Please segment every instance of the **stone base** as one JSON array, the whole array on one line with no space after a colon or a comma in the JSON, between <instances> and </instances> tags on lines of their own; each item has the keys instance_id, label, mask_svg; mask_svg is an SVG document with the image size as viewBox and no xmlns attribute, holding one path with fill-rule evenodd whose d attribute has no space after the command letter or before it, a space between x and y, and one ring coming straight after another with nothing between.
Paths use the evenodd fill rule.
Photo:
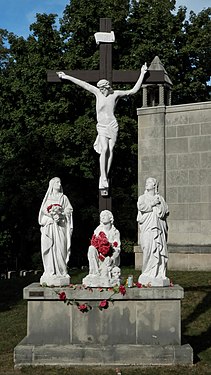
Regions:
<instances>
[{"instance_id":1,"label":"stone base","mask_svg":"<svg viewBox=\"0 0 211 375\"><path fill-rule=\"evenodd\" d=\"M149 365L192 364L193 358L193 352L189 345L181 346L181 299L185 297L183 289L178 284L171 287L126 288L126 294L116 293L111 289L85 288L80 285L74 288L68 287L42 287L36 282L24 288L24 297L28 302L27 327L27 335L14 350L14 359L16 368L28 365L56 365L60 366L81 365ZM89 307L87 312L82 313L78 307L85 304ZM100 303L104 300L108 300L108 307L102 310ZM66 303L58 297L62 291L66 296Z\"/></svg>"},{"instance_id":2,"label":"stone base","mask_svg":"<svg viewBox=\"0 0 211 375\"><path fill-rule=\"evenodd\" d=\"M88 274L84 279L83 277L82 284L88 287L103 287L108 288L112 286L110 280L108 278L99 276L98 275L94 275Z\"/></svg>"},{"instance_id":3,"label":"stone base","mask_svg":"<svg viewBox=\"0 0 211 375\"><path fill-rule=\"evenodd\" d=\"M163 347L158 345L108 345L104 346L98 345L46 345L36 346L28 344L25 338L14 350L15 369L25 366L49 366L57 366L61 367L76 366L131 366L172 365L180 364L189 365L193 363L193 353L192 348L188 344L180 346L181 345L171 345Z\"/></svg>"},{"instance_id":4,"label":"stone base","mask_svg":"<svg viewBox=\"0 0 211 375\"><path fill-rule=\"evenodd\" d=\"M51 286L60 286L58 287L66 286L70 284L70 276L68 275L63 276L51 275L45 275L43 274L40 279L40 283L41 285L45 285L50 287Z\"/></svg>"},{"instance_id":5,"label":"stone base","mask_svg":"<svg viewBox=\"0 0 211 375\"><path fill-rule=\"evenodd\" d=\"M160 278L152 278L148 276L147 276L141 274L138 279L138 282L145 286L150 285L152 287L166 287L170 286L170 282L169 278L162 279Z\"/></svg>"}]
</instances>

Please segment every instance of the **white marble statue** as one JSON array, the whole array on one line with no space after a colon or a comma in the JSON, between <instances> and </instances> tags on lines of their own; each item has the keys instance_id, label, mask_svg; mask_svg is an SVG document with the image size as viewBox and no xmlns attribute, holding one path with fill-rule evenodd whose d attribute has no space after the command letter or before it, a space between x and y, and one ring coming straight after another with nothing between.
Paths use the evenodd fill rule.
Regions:
<instances>
[{"instance_id":1,"label":"white marble statue","mask_svg":"<svg viewBox=\"0 0 211 375\"><path fill-rule=\"evenodd\" d=\"M97 134L98 133L94 146L95 151L100 154L100 172L99 189L108 189L108 178L113 156L113 149L116 142L118 131L118 124L114 113L116 105L120 97L128 96L137 93L140 88L147 70L147 65L146 64L142 66L140 75L134 87L129 90L113 90L110 84L106 79L102 79L98 82L96 87L86 82L68 75L63 72L57 72L58 78L68 80L80 86L95 95L96 99Z\"/></svg>"},{"instance_id":2,"label":"white marble statue","mask_svg":"<svg viewBox=\"0 0 211 375\"><path fill-rule=\"evenodd\" d=\"M100 214L100 224L94 231L88 251L89 269L89 274L83 279L82 283L87 286L94 287L110 287L116 285L120 285L120 278L121 272L119 268L120 260L120 233L115 227L113 223L113 214L108 210L103 210ZM114 268L117 267L118 269L118 273L117 275L117 268L115 273Z\"/></svg>"},{"instance_id":3,"label":"white marble statue","mask_svg":"<svg viewBox=\"0 0 211 375\"><path fill-rule=\"evenodd\" d=\"M166 219L168 215L168 207L163 197L158 193L158 184L155 178L150 178L146 179L145 191L143 195L139 196L137 204L138 212L137 220L140 227L140 243L143 253L143 260L142 273L139 277L138 282L144 285L150 284L152 286L168 286L170 282L166 275L166 271L168 258L167 245L167 224Z\"/></svg>"},{"instance_id":4,"label":"white marble statue","mask_svg":"<svg viewBox=\"0 0 211 375\"><path fill-rule=\"evenodd\" d=\"M67 264L69 259L71 247L71 239L73 228L73 224L72 215L73 209L66 195L63 194L63 191L60 178L56 177L50 180L48 189L42 203L39 214L39 223L41 227L41 248L44 272L40 280L40 284L45 284L49 286L53 285L57 286L68 285L70 282L70 277L67 272Z\"/></svg>"}]
</instances>

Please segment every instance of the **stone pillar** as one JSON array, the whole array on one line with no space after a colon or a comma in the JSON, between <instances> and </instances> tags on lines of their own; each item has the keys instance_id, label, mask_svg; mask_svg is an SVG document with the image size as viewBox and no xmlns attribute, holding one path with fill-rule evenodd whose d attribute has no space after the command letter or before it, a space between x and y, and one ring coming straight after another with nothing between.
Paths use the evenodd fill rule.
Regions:
<instances>
[{"instance_id":1,"label":"stone pillar","mask_svg":"<svg viewBox=\"0 0 211 375\"><path fill-rule=\"evenodd\" d=\"M143 194L144 190L145 182L146 178L151 177L156 178L159 182L160 187L159 191L165 198L165 188L166 184L165 171L166 171L165 164L165 122L166 106L156 106L154 107L141 108L137 110L138 118L138 195Z\"/></svg>"},{"instance_id":2,"label":"stone pillar","mask_svg":"<svg viewBox=\"0 0 211 375\"><path fill-rule=\"evenodd\" d=\"M165 104L164 91L164 86L165 85L161 84L159 86L159 105L163 105Z\"/></svg>"},{"instance_id":3,"label":"stone pillar","mask_svg":"<svg viewBox=\"0 0 211 375\"><path fill-rule=\"evenodd\" d=\"M143 103L143 107L147 107L147 85L142 85L143 91L143 100L142 98Z\"/></svg>"},{"instance_id":4,"label":"stone pillar","mask_svg":"<svg viewBox=\"0 0 211 375\"><path fill-rule=\"evenodd\" d=\"M170 106L172 101L172 91L173 90L169 89L167 91L167 105Z\"/></svg>"},{"instance_id":5,"label":"stone pillar","mask_svg":"<svg viewBox=\"0 0 211 375\"><path fill-rule=\"evenodd\" d=\"M138 196L144 193L145 182L148 177L153 177L157 179L160 185L159 192L165 199L166 193L166 171L165 148L165 128L166 106L154 106L156 107L141 108L137 110L138 118ZM140 246L136 246L134 249L135 255L135 261L136 269L140 269L142 264L142 252ZM138 244L140 243L139 236L140 238L139 231L137 236L138 240Z\"/></svg>"}]
</instances>

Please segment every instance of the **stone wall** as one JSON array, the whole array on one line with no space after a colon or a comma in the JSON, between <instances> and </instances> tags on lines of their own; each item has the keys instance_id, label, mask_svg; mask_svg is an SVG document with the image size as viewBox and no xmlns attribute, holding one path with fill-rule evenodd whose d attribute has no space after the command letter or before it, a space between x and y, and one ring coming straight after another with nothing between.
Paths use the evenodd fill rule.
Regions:
<instances>
[{"instance_id":1,"label":"stone wall","mask_svg":"<svg viewBox=\"0 0 211 375\"><path fill-rule=\"evenodd\" d=\"M138 129L139 161L138 177L139 195L143 194L146 177L155 177L160 182L160 193L165 197L169 207L170 215L168 220L169 228L169 236L168 241L170 253L169 265L172 264L173 269L192 269L191 264L193 259L193 269L211 269L211 102L171 106L143 107L138 110ZM140 249L137 253L136 259L140 258ZM136 264L136 268L140 268L140 264Z\"/></svg>"}]
</instances>

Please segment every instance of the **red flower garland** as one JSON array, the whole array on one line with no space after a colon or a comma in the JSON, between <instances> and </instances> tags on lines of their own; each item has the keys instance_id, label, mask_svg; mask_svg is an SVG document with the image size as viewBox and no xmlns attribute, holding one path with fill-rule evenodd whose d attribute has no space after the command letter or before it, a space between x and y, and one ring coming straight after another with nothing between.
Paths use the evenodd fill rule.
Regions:
<instances>
[{"instance_id":1,"label":"red flower garland","mask_svg":"<svg viewBox=\"0 0 211 375\"><path fill-rule=\"evenodd\" d=\"M77 306L78 308L82 313L87 312L88 312L89 308L90 309L88 305L86 304L81 304L80 306L80 304Z\"/></svg>"},{"instance_id":2,"label":"red flower garland","mask_svg":"<svg viewBox=\"0 0 211 375\"><path fill-rule=\"evenodd\" d=\"M138 282L135 284L137 288L142 288L142 284Z\"/></svg>"},{"instance_id":3,"label":"red flower garland","mask_svg":"<svg viewBox=\"0 0 211 375\"><path fill-rule=\"evenodd\" d=\"M61 292L57 295L59 295L59 299L65 302L66 300L66 293L65 292Z\"/></svg>"},{"instance_id":4,"label":"red flower garland","mask_svg":"<svg viewBox=\"0 0 211 375\"><path fill-rule=\"evenodd\" d=\"M119 288L119 292L124 296L126 293L126 289L124 285L120 285Z\"/></svg>"},{"instance_id":5,"label":"red flower garland","mask_svg":"<svg viewBox=\"0 0 211 375\"><path fill-rule=\"evenodd\" d=\"M100 301L99 306L98 306L100 310L105 309L107 309L109 305L108 300L104 299L105 300Z\"/></svg>"}]
</instances>

